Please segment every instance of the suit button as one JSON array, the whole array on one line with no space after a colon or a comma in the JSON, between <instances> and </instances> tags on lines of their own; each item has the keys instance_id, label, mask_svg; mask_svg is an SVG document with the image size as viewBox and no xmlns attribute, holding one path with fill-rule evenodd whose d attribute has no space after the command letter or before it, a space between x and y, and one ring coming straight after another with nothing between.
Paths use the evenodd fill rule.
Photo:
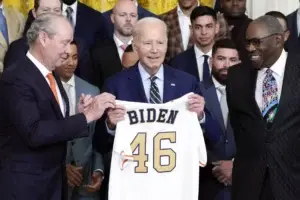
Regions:
<instances>
[{"instance_id":1,"label":"suit button","mask_svg":"<svg viewBox=\"0 0 300 200\"><path fill-rule=\"evenodd\" d=\"M225 143L228 144L228 140L225 140Z\"/></svg>"}]
</instances>

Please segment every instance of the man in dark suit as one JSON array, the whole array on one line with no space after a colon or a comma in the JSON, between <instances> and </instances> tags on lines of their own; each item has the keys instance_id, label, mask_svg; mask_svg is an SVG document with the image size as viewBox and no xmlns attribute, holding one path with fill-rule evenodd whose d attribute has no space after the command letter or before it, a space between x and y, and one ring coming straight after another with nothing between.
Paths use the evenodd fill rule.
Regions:
<instances>
[{"instance_id":1,"label":"man in dark suit","mask_svg":"<svg viewBox=\"0 0 300 200\"><path fill-rule=\"evenodd\" d=\"M232 200L262 200L279 199L298 200L300 197L300 177L298 176L300 169L300 146L299 133L300 116L299 118L300 107L299 103L300 97L299 89L300 79L300 61L298 57L291 53L287 54L284 50L284 35L282 27L277 19L271 16L262 16L250 23L246 33L246 48L250 56L251 62L234 66L229 69L226 91L231 124L234 131L237 152L234 161L232 187Z\"/></svg>"},{"instance_id":2,"label":"man in dark suit","mask_svg":"<svg viewBox=\"0 0 300 200\"><path fill-rule=\"evenodd\" d=\"M287 48L289 52L291 52L300 53L300 37L299 39L300 28L299 15L300 9L298 9L296 10L288 15L287 14L288 29L290 32L290 36L287 42L286 48Z\"/></svg>"},{"instance_id":3,"label":"man in dark suit","mask_svg":"<svg viewBox=\"0 0 300 200\"><path fill-rule=\"evenodd\" d=\"M274 17L277 18L277 19L281 25L283 29L284 33L285 48L287 51L286 42L287 42L290 35L290 31L288 30L288 26L287 17L282 13L278 11L270 11L265 14L265 15L269 15Z\"/></svg>"},{"instance_id":4,"label":"man in dark suit","mask_svg":"<svg viewBox=\"0 0 300 200\"><path fill-rule=\"evenodd\" d=\"M114 30L113 39L108 39L103 41L99 41L91 52L91 58L93 66L94 73L93 74L94 84L100 88L102 87L105 80L109 77L122 70L123 68L121 61L125 50L128 45L131 44L132 39L132 35L133 29L138 19L136 6L133 1L126 0L117 2L110 17L112 22L114 25Z\"/></svg>"},{"instance_id":5,"label":"man in dark suit","mask_svg":"<svg viewBox=\"0 0 300 200\"><path fill-rule=\"evenodd\" d=\"M178 54L184 51L193 45L193 41L191 37L190 36L190 27L191 23L190 18L191 13L195 7L199 6L199 1L197 0L179 0L178 3L177 7L161 15L160 14L160 19L164 21L167 25L168 29L168 47L166 55L166 61L168 62Z\"/></svg>"},{"instance_id":6,"label":"man in dark suit","mask_svg":"<svg viewBox=\"0 0 300 200\"><path fill-rule=\"evenodd\" d=\"M200 121L203 119L204 100L200 95L199 83L194 77L184 72L179 71L163 64L167 47L167 28L164 22L156 18L150 17L139 20L136 25L133 36L133 47L137 53L139 58L139 62L138 64L111 77L106 80L104 85L103 90L116 96L116 99L137 102L143 102L147 103L154 98L153 92L150 92L151 88L156 87L159 92L159 98L161 103L170 101L178 98L190 92L195 92L189 98L188 108L197 113ZM118 107L108 111L107 116L109 117L103 119L98 127L99 131L94 135L94 148L100 152L106 153L112 150L113 137L115 125L124 118L125 111L123 107ZM100 131L107 133L105 134L99 134ZM150 79L157 76L156 80ZM110 158L107 158L109 164Z\"/></svg>"},{"instance_id":7,"label":"man in dark suit","mask_svg":"<svg viewBox=\"0 0 300 200\"><path fill-rule=\"evenodd\" d=\"M216 37L219 30L219 25L217 22L217 13L213 9L206 6L199 6L194 9L191 14L190 19L192 24L191 29L195 45L183 52L178 55L172 60L171 59L170 65L175 68L186 72L196 77L198 81L206 81L211 80L211 70L209 64L209 60L212 54L212 48Z\"/></svg>"},{"instance_id":8,"label":"man in dark suit","mask_svg":"<svg viewBox=\"0 0 300 200\"><path fill-rule=\"evenodd\" d=\"M113 11L113 9L112 9L103 13L104 18L105 16L106 22L106 27L108 30L108 35L111 37L113 37L114 31L114 25L111 20L111 15ZM145 9L139 5L138 4L137 0L131 0L136 6L137 7L138 15L138 19L141 19L145 17L156 17L156 15ZM120 2L119 0L118 2Z\"/></svg>"},{"instance_id":9,"label":"man in dark suit","mask_svg":"<svg viewBox=\"0 0 300 200\"><path fill-rule=\"evenodd\" d=\"M23 32L25 32L24 36L19 39L12 42L8 48L6 55L5 54L3 65L4 63L4 69L8 68L11 65L18 60L23 58L27 51L28 51L29 47L27 42L26 33L29 27L28 25L28 28ZM26 25L29 19L30 21L30 25L34 19L42 14L49 13L61 14L61 10L62 4L60 0L37 0L39 1L35 1L34 7L31 13L33 19L31 21L30 18L30 14L29 16L26 23Z\"/></svg>"},{"instance_id":10,"label":"man in dark suit","mask_svg":"<svg viewBox=\"0 0 300 200\"><path fill-rule=\"evenodd\" d=\"M77 138L88 136L88 124L100 118L107 107L114 107L114 101L115 97L110 94L105 94L92 98L88 95L82 95L80 99L78 109L82 113L69 117L69 102L60 80L56 76L52 71L58 66L62 65L70 48L70 43L73 38L73 33L71 24L62 15L44 14L35 20L27 33L28 42L30 47L28 53L20 60L4 72L1 78L0 87L1 94L0 103L0 155L1 159L0 170L0 191L2 199L15 199L19 200L28 199L34 200L43 199L56 200L58 199L67 200L67 185L65 169L66 148L67 141Z\"/></svg>"},{"instance_id":11,"label":"man in dark suit","mask_svg":"<svg viewBox=\"0 0 300 200\"><path fill-rule=\"evenodd\" d=\"M226 98L226 81L228 68L239 63L239 54L236 46L232 40L228 39L223 39L216 42L213 47L211 63L212 69L212 81L204 81L200 88L206 103L205 110L206 108L206 113L210 112L210 116L207 113L205 122L203 126L205 134L206 146L208 154L208 164L205 168L201 170L200 179L199 199L212 200L230 200L233 161L235 154L235 144L233 132L228 115L228 110Z\"/></svg>"}]
</instances>

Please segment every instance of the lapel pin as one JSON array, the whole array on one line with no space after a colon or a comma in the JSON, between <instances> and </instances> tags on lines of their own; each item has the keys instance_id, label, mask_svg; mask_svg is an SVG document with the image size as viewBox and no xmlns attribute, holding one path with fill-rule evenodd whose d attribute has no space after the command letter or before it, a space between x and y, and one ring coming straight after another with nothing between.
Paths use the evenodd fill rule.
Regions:
<instances>
[{"instance_id":1,"label":"lapel pin","mask_svg":"<svg viewBox=\"0 0 300 200\"><path fill-rule=\"evenodd\" d=\"M171 86L175 86L175 84L173 83L171 83Z\"/></svg>"}]
</instances>

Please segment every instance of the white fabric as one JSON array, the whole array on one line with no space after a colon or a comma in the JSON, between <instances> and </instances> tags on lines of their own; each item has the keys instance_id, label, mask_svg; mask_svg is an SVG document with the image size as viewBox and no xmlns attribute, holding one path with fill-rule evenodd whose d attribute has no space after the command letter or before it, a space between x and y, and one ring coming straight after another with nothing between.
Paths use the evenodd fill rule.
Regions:
<instances>
[{"instance_id":1,"label":"white fabric","mask_svg":"<svg viewBox=\"0 0 300 200\"><path fill-rule=\"evenodd\" d=\"M64 17L65 16L67 16L66 9L69 7L71 7L73 11L72 14L72 18L74 27L76 26L77 14L77 10L78 2L76 1L71 5L70 6L63 3L62 8Z\"/></svg>"},{"instance_id":2,"label":"white fabric","mask_svg":"<svg viewBox=\"0 0 300 200\"><path fill-rule=\"evenodd\" d=\"M151 104L120 101L116 103L125 106L127 113L124 120L118 123L115 137L111 164L109 188L109 200L172 200L198 200L199 174L199 166L205 166L207 161L206 149L201 128L198 120L196 114L187 110L186 105L189 93L178 99L164 104ZM141 149L145 144L145 153L147 156L145 172L135 172L138 163L133 156L143 151ZM147 122L149 109L156 112L156 121L152 122ZM132 145L141 134L146 137L135 149ZM163 166L169 166L171 159L174 166L167 172L161 169L157 163ZM131 113L137 113L139 122L135 123L133 119L130 126L130 115L134 115ZM167 123L171 112L178 112L172 125L171 120ZM163 150L174 156L160 156ZM139 113L145 113L144 118L145 122L141 124L142 118ZM163 122L156 122L161 118ZM162 116L162 112L167 113ZM166 139L158 139L158 137ZM143 162L140 162L142 167Z\"/></svg>"},{"instance_id":3,"label":"white fabric","mask_svg":"<svg viewBox=\"0 0 300 200\"><path fill-rule=\"evenodd\" d=\"M67 94L69 101L70 112L70 116L72 116L76 114L76 98L75 81L75 77L74 74L68 82L64 82L62 81L63 86Z\"/></svg>"},{"instance_id":4,"label":"white fabric","mask_svg":"<svg viewBox=\"0 0 300 200\"><path fill-rule=\"evenodd\" d=\"M209 56L208 60L208 64L209 62L209 60L212 56L212 50L211 50L207 53L206 54L202 52L199 48L196 47L196 45L194 45L194 49L196 57L197 64L199 77L200 81L204 80L203 79L203 69L204 59L204 55L208 55ZM211 74L211 66L209 65L210 72Z\"/></svg>"}]
</instances>

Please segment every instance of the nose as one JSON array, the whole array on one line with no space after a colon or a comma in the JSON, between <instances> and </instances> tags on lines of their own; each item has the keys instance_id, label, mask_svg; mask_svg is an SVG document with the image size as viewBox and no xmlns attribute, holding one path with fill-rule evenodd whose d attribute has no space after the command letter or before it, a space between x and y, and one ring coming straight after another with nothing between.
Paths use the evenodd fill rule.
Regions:
<instances>
[{"instance_id":1,"label":"nose","mask_svg":"<svg viewBox=\"0 0 300 200\"><path fill-rule=\"evenodd\" d=\"M248 52L252 52L256 50L255 46L250 42L247 46L246 44L246 49Z\"/></svg>"},{"instance_id":2,"label":"nose","mask_svg":"<svg viewBox=\"0 0 300 200\"><path fill-rule=\"evenodd\" d=\"M158 48L156 44L153 43L151 47L151 53L155 54L156 53L158 52Z\"/></svg>"},{"instance_id":3,"label":"nose","mask_svg":"<svg viewBox=\"0 0 300 200\"><path fill-rule=\"evenodd\" d=\"M206 35L207 33L207 31L205 27L204 27L202 28L201 29L201 35Z\"/></svg>"},{"instance_id":4,"label":"nose","mask_svg":"<svg viewBox=\"0 0 300 200\"><path fill-rule=\"evenodd\" d=\"M237 5L239 0L233 0L232 4L235 5Z\"/></svg>"}]
</instances>

